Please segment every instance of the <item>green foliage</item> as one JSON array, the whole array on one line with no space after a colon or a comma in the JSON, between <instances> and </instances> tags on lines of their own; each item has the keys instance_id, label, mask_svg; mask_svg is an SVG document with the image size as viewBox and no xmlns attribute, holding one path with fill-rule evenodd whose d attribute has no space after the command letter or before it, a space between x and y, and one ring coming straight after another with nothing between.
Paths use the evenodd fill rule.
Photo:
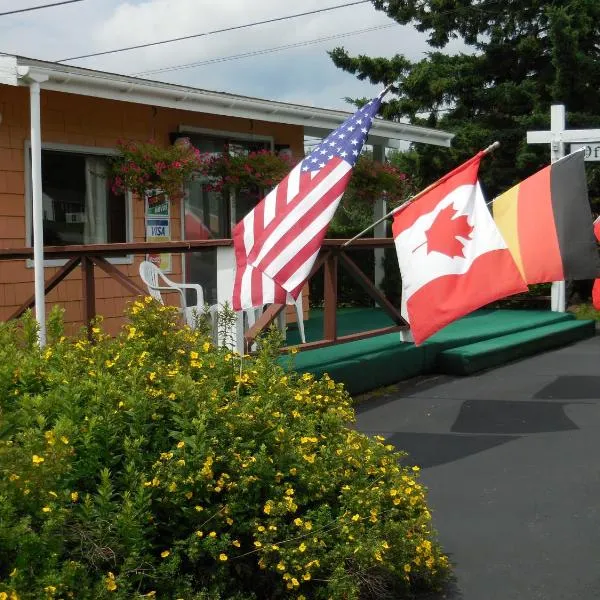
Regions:
<instances>
[{"instance_id":1,"label":"green foliage","mask_svg":"<svg viewBox=\"0 0 600 600\"><path fill-rule=\"evenodd\" d=\"M411 123L441 128L456 133L451 150L415 144L420 160L412 164L418 170L406 171L426 185L496 139L501 142L500 148L486 161L481 173L488 194L496 195L549 162L548 146L527 146L526 130L549 129L550 104L564 102L568 111L568 128L600 127L600 98L595 91L600 85L600 64L598 53L600 42L600 4L595 0L525 0L518 2L499 3L495 0L481 0L475 3L460 0L373 0L374 7L399 23L408 24L427 34L431 50L424 59L413 62L400 54L389 58L350 55L341 47L329 52L334 64L344 70L377 84L395 83L395 93L383 107L383 116L395 120L407 117ZM597 200L600 195L599 168L588 165L591 197ZM464 43L464 52L452 55L442 51L452 39Z\"/></svg>"},{"instance_id":2,"label":"green foliage","mask_svg":"<svg viewBox=\"0 0 600 600\"><path fill-rule=\"evenodd\" d=\"M576 306L573 311L577 319L587 320L591 320L600 321L600 312L594 308L592 304L586 304L588 303Z\"/></svg>"},{"instance_id":3,"label":"green foliage","mask_svg":"<svg viewBox=\"0 0 600 600\"><path fill-rule=\"evenodd\" d=\"M342 386L329 379L287 372L275 362L278 341L266 336L256 357L242 357L215 346L200 332L178 327L177 313L148 299L130 306L128 323L116 339L103 334L100 323L93 328L93 337L64 338L58 312L49 319L50 342L44 350L37 347L33 317L0 325L0 598L39 600L45 598L114 599L147 598L198 600L203 599L408 597L414 590L435 587L447 575L448 563L434 539L424 493L416 468L401 467L399 454L381 438L372 439L346 427L354 419L349 398Z\"/></svg>"}]
</instances>

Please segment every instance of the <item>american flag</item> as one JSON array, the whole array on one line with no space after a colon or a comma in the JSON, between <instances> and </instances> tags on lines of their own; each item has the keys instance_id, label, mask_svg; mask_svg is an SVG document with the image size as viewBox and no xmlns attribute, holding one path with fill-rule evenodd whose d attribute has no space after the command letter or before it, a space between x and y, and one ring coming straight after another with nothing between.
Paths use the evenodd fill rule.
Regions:
<instances>
[{"instance_id":1,"label":"american flag","mask_svg":"<svg viewBox=\"0 0 600 600\"><path fill-rule=\"evenodd\" d=\"M382 94L368 102L314 148L310 155L303 159L233 230L233 236L237 267L232 302L234 310L242 310L274 303L293 303L300 293L317 257L329 223L335 212L366 139L373 120L381 105Z\"/></svg>"}]
</instances>

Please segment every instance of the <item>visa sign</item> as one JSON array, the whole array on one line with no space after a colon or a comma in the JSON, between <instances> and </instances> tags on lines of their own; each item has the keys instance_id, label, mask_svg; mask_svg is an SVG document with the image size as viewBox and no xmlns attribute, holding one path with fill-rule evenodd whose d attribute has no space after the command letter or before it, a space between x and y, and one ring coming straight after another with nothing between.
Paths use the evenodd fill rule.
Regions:
<instances>
[{"instance_id":1,"label":"visa sign","mask_svg":"<svg viewBox=\"0 0 600 600\"><path fill-rule=\"evenodd\" d=\"M146 235L147 241L164 241L170 239L170 228L169 219L160 219L148 218L146 222Z\"/></svg>"}]
</instances>

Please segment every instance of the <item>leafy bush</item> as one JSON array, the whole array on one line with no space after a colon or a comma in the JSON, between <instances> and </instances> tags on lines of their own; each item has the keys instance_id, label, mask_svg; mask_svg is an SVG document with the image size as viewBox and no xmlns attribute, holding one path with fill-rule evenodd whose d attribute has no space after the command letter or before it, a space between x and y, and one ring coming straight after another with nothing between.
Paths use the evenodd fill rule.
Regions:
<instances>
[{"instance_id":1,"label":"leafy bush","mask_svg":"<svg viewBox=\"0 0 600 600\"><path fill-rule=\"evenodd\" d=\"M417 467L399 466L400 455L380 439L371 439L345 426L354 416L344 388L327 377L317 381L307 374L297 375L277 366L275 341L267 337L256 357L241 357L212 344L201 330L180 329L175 312L148 299L132 304L128 323L115 339L104 334L98 324L90 341L83 335L69 340L62 336L60 314L52 313L48 347L37 348L35 326L30 314L20 323L0 324L0 599L64 598L91 599L116 598L204 599L233 598L329 598L406 597L415 590L437 586L447 574L448 563L434 539Z\"/></svg>"}]
</instances>

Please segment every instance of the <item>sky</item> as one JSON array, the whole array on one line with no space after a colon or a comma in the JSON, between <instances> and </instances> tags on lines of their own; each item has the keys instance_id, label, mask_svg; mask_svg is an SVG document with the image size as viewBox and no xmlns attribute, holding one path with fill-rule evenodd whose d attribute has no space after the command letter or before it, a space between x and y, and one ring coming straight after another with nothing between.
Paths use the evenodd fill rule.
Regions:
<instances>
[{"instance_id":1,"label":"sky","mask_svg":"<svg viewBox=\"0 0 600 600\"><path fill-rule=\"evenodd\" d=\"M255 27L106 56L70 61L65 64L130 75L163 68L232 56L375 27L379 29L336 39L275 52L176 70L142 75L151 79L201 88L327 108L350 109L345 97L375 96L381 88L364 82L334 66L326 51L342 45L353 55L386 56L402 54L411 59L423 58L428 49L426 37L411 26L401 26L373 8L371 2L359 5ZM188 35L343 4L350 0L304 0L300 2L261 0L85 0L77 3L9 16L0 17L0 52L53 61L84 54ZM0 0L0 12L49 3L51 0ZM459 45L449 46L448 51L460 51Z\"/></svg>"}]
</instances>

